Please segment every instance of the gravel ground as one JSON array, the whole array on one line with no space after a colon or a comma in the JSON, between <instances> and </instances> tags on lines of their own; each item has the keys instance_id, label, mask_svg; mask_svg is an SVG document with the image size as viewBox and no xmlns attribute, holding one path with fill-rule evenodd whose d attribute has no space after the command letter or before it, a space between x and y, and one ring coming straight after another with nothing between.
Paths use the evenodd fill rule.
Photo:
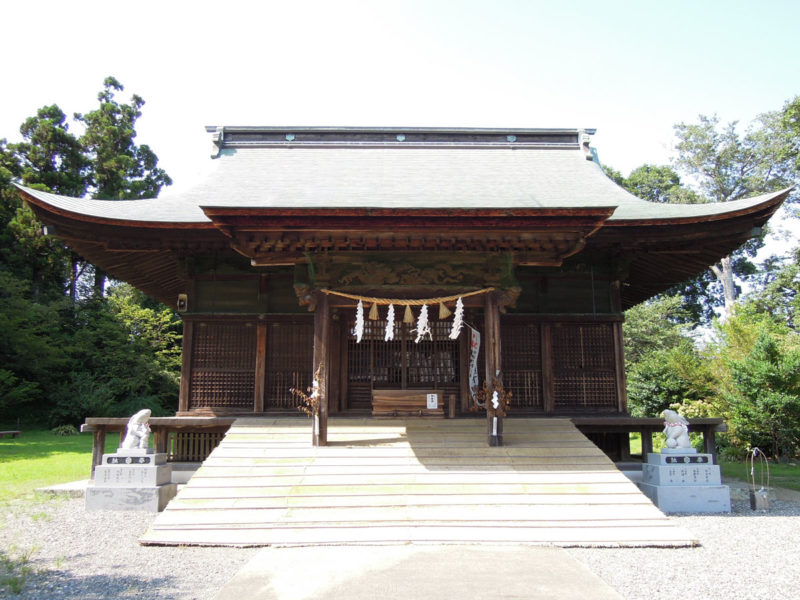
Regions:
<instances>
[{"instance_id":1,"label":"gravel ground","mask_svg":"<svg viewBox=\"0 0 800 600\"><path fill-rule=\"evenodd\" d=\"M733 500L731 514L707 516L694 515L672 516L675 521L696 535L701 542L701 547L676 549L641 548L633 549L568 549L569 553L608 583L628 600L674 600L678 598L697 600L795 600L800 599L800 502L772 500L769 512L752 512L747 501Z\"/></svg>"},{"instance_id":2,"label":"gravel ground","mask_svg":"<svg viewBox=\"0 0 800 600\"><path fill-rule=\"evenodd\" d=\"M82 498L54 500L32 505L12 505L0 507L0 596L28 600L139 598L156 599L212 599L224 585L259 549L176 547L140 547L136 541L155 517L151 513L85 512ZM634 548L566 550L612 586L628 600L691 598L695 600L716 599L776 600L800 598L800 502L773 500L769 513L753 513L746 502L734 501L732 515L672 517L699 537L702 547L679 549ZM8 559L14 560L17 583L24 579L23 592L15 594L4 579L8 576ZM20 578L21 559L28 559L24 566L29 573Z\"/></svg>"},{"instance_id":3,"label":"gravel ground","mask_svg":"<svg viewBox=\"0 0 800 600\"><path fill-rule=\"evenodd\" d=\"M13 505L0 507L0 554L4 552L14 560L29 553L28 567L34 572L28 576L21 594L16 594L7 586L0 586L0 598L48 600L67 599L95 600L104 599L213 599L223 586L259 550L254 548L144 547L137 544L137 538L145 532L155 517L153 513L135 512L85 511L83 498L57 499L30 506ZM0 562L0 582L4 579Z\"/></svg>"}]
</instances>

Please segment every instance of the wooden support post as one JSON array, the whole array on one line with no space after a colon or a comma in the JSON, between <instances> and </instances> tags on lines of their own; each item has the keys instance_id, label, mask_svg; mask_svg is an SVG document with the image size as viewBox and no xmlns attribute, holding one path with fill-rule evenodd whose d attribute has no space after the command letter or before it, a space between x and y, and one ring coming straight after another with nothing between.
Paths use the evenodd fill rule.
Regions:
<instances>
[{"instance_id":1,"label":"wooden support post","mask_svg":"<svg viewBox=\"0 0 800 600\"><path fill-rule=\"evenodd\" d=\"M643 463L647 462L648 454L653 452L653 448L652 439L653 432L649 429L642 429L641 434L642 459Z\"/></svg>"},{"instance_id":2,"label":"wooden support post","mask_svg":"<svg viewBox=\"0 0 800 600\"><path fill-rule=\"evenodd\" d=\"M624 353L624 342L622 322L617 322L612 325L613 329L613 333L615 360L615 369L617 392L617 411L622 414L627 413L627 398L625 364Z\"/></svg>"},{"instance_id":3,"label":"wooden support post","mask_svg":"<svg viewBox=\"0 0 800 600\"><path fill-rule=\"evenodd\" d=\"M182 413L188 411L190 407L191 383L192 357L193 321L187 320L183 320L182 358L179 393L179 404L178 411Z\"/></svg>"},{"instance_id":4,"label":"wooden support post","mask_svg":"<svg viewBox=\"0 0 800 600\"><path fill-rule=\"evenodd\" d=\"M542 388L543 406L545 414L549 415L553 413L555 409L555 401L553 369L551 336L552 326L548 323L542 323L541 328L541 358L542 380Z\"/></svg>"},{"instance_id":5,"label":"wooden support post","mask_svg":"<svg viewBox=\"0 0 800 600\"><path fill-rule=\"evenodd\" d=\"M494 292L490 292L485 295L484 323L485 333L485 380L491 388L495 380L502 384L501 361L500 316L497 298ZM489 404L491 400L487 400L487 414L488 442L490 446L503 446L502 423L502 417L497 417Z\"/></svg>"},{"instance_id":6,"label":"wooden support post","mask_svg":"<svg viewBox=\"0 0 800 600\"><path fill-rule=\"evenodd\" d=\"M106 431L103 427L93 430L93 445L92 456L91 479L94 479L95 473L95 468L102 463L102 459L105 448Z\"/></svg>"},{"instance_id":7,"label":"wooden support post","mask_svg":"<svg viewBox=\"0 0 800 600\"><path fill-rule=\"evenodd\" d=\"M327 446L328 397L330 362L329 351L330 329L330 314L329 299L327 295L320 292L315 293L316 300L314 318L313 373L321 366L321 377L319 383L319 401L320 399L318 422L314 423L314 432L312 436L312 444L316 446Z\"/></svg>"},{"instance_id":8,"label":"wooden support post","mask_svg":"<svg viewBox=\"0 0 800 600\"><path fill-rule=\"evenodd\" d=\"M255 413L263 413L265 409L266 364L267 360L266 354L268 329L265 318L260 318L257 323L257 342L255 372L254 401L254 407L253 409Z\"/></svg>"},{"instance_id":9,"label":"wooden support post","mask_svg":"<svg viewBox=\"0 0 800 600\"><path fill-rule=\"evenodd\" d=\"M169 431L165 428L158 427L160 428L153 428L153 435L154 449L156 453L168 453L168 447Z\"/></svg>"},{"instance_id":10,"label":"wooden support post","mask_svg":"<svg viewBox=\"0 0 800 600\"><path fill-rule=\"evenodd\" d=\"M711 455L713 460L714 464L717 464L716 455L716 446L715 433L714 426L707 426L702 430L704 446L704 452Z\"/></svg>"}]
</instances>

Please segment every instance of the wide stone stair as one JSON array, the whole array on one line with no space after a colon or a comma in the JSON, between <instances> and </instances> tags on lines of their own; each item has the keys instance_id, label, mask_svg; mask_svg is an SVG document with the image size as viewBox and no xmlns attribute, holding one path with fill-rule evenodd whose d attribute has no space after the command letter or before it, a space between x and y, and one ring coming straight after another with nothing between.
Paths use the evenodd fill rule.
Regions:
<instances>
[{"instance_id":1,"label":"wide stone stair","mask_svg":"<svg viewBox=\"0 0 800 600\"><path fill-rule=\"evenodd\" d=\"M224 439L141 539L142 544L175 545L283 545L418 543L523 543L568 546L695 546L697 538L668 519L628 480L598 448L565 419L506 419L505 446L494 448L486 444L486 421L478 419L439 420L330 418L327 447L312 447L309 420L302 418L240 418L235 422Z\"/></svg>"}]
</instances>

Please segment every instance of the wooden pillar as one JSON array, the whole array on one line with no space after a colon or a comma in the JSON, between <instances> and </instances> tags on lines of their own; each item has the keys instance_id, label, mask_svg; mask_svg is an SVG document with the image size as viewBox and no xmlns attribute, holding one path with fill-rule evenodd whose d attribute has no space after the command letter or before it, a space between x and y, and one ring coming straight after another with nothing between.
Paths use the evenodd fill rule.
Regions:
<instances>
[{"instance_id":1,"label":"wooden pillar","mask_svg":"<svg viewBox=\"0 0 800 600\"><path fill-rule=\"evenodd\" d=\"M257 323L257 346L255 372L254 401L254 413L263 413L265 409L265 393L266 365L267 359L266 354L268 329L265 318L260 318Z\"/></svg>"},{"instance_id":2,"label":"wooden pillar","mask_svg":"<svg viewBox=\"0 0 800 600\"><path fill-rule=\"evenodd\" d=\"M179 402L178 413L186 413L190 407L191 381L192 359L193 321L184 319L183 324L182 355L182 360L179 393Z\"/></svg>"},{"instance_id":3,"label":"wooden pillar","mask_svg":"<svg viewBox=\"0 0 800 600\"><path fill-rule=\"evenodd\" d=\"M95 473L95 468L102 463L102 458L104 453L105 447L106 432L104 426L98 426L98 429L93 430L93 445L92 456L91 475L91 479L94 479Z\"/></svg>"},{"instance_id":4,"label":"wooden pillar","mask_svg":"<svg viewBox=\"0 0 800 600\"><path fill-rule=\"evenodd\" d=\"M615 364L617 392L618 412L627 414L627 389L624 352L624 340L622 322L615 322L613 325L613 332L615 356Z\"/></svg>"},{"instance_id":5,"label":"wooden pillar","mask_svg":"<svg viewBox=\"0 0 800 600\"><path fill-rule=\"evenodd\" d=\"M554 386L551 335L552 329L550 323L541 323L541 359L543 408L546 415L554 413L555 407Z\"/></svg>"},{"instance_id":6,"label":"wooden pillar","mask_svg":"<svg viewBox=\"0 0 800 600\"><path fill-rule=\"evenodd\" d=\"M313 374L321 366L321 377L319 383L319 397L320 401L318 421L315 425L312 443L316 446L327 446L328 397L330 362L329 342L330 338L330 315L329 298L325 293L315 292L316 301L314 319Z\"/></svg>"},{"instance_id":7,"label":"wooden pillar","mask_svg":"<svg viewBox=\"0 0 800 600\"><path fill-rule=\"evenodd\" d=\"M497 298L494 292L490 292L485 295L484 323L485 335L485 380L491 389L494 379L502 384L501 359L500 314ZM502 425L502 418L495 415L491 407L491 401L487 399L487 421L488 441L490 446L503 446Z\"/></svg>"}]
</instances>

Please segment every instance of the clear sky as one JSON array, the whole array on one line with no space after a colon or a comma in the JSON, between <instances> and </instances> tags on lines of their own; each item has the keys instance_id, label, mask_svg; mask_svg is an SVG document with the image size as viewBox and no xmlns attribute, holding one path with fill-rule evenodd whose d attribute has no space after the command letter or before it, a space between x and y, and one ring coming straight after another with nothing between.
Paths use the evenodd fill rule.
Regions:
<instances>
[{"instance_id":1,"label":"clear sky","mask_svg":"<svg viewBox=\"0 0 800 600\"><path fill-rule=\"evenodd\" d=\"M727 1L616 1L432 0L214 1L139 0L135 2L26 0L4 3L2 10L4 57L2 93L0 97L0 136L17 141L19 124L41 106L55 102L68 114L93 110L104 76L115 75L126 87L122 100L137 92L146 102L138 127L140 143L149 143L174 181L176 191L194 183L211 164L204 125L337 125L535 127L597 127L594 143L602 161L626 173L639 164L668 162L674 122L694 120L700 112L746 123L759 113L780 108L787 99L800 93L800 3L796 0Z\"/></svg>"}]
</instances>

